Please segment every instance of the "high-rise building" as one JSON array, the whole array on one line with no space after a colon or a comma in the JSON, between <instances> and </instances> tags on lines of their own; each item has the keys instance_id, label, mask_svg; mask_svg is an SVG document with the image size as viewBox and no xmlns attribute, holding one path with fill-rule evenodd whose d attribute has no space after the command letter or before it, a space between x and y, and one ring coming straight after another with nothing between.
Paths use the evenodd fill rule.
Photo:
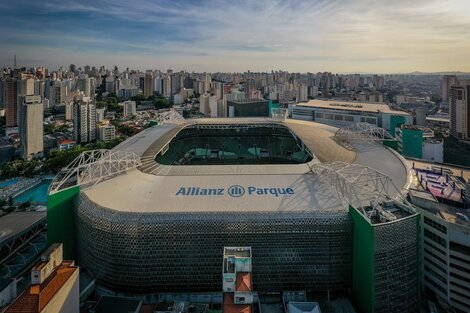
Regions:
<instances>
[{"instance_id":1,"label":"high-rise building","mask_svg":"<svg viewBox=\"0 0 470 313\"><path fill-rule=\"evenodd\" d=\"M96 140L96 111L95 104L86 97L82 97L82 99L78 99L74 101L73 114L73 129L74 139L78 144L83 143L87 143Z\"/></svg>"},{"instance_id":2,"label":"high-rise building","mask_svg":"<svg viewBox=\"0 0 470 313\"><path fill-rule=\"evenodd\" d=\"M34 157L39 157L43 155L44 146L43 137L43 112L44 110L42 98L41 96L28 95L21 98L24 100L22 102L20 124L20 133L22 152L23 158L27 159Z\"/></svg>"},{"instance_id":3,"label":"high-rise building","mask_svg":"<svg viewBox=\"0 0 470 313\"><path fill-rule=\"evenodd\" d=\"M207 115L209 114L209 109L210 95L208 94L204 94L200 96L200 105L199 109L202 114Z\"/></svg>"},{"instance_id":4,"label":"high-rise building","mask_svg":"<svg viewBox=\"0 0 470 313\"><path fill-rule=\"evenodd\" d=\"M88 77L82 77L77 80L77 85L76 89L77 89L83 92L86 97L90 97L92 96L92 92L91 79Z\"/></svg>"},{"instance_id":5,"label":"high-rise building","mask_svg":"<svg viewBox=\"0 0 470 313\"><path fill-rule=\"evenodd\" d=\"M170 76L166 76L163 80L163 96L166 97L170 97L171 95L171 78Z\"/></svg>"},{"instance_id":6,"label":"high-rise building","mask_svg":"<svg viewBox=\"0 0 470 313\"><path fill-rule=\"evenodd\" d=\"M423 283L426 291L431 291L441 303L445 303L451 307L446 312L470 312L470 276L469 272L470 264L470 243L469 239L470 227L470 216L468 208L470 207L470 181L465 182L465 178L455 176L451 170L444 168L422 169L415 167L414 169L419 185L417 189L410 191L410 199L421 215L420 222L421 243L422 247L421 266Z\"/></svg>"},{"instance_id":7,"label":"high-rise building","mask_svg":"<svg viewBox=\"0 0 470 313\"><path fill-rule=\"evenodd\" d=\"M210 74L206 73L205 75L204 82L204 91L205 93L209 93L209 92L211 88L211 83L212 79Z\"/></svg>"},{"instance_id":8,"label":"high-rise building","mask_svg":"<svg viewBox=\"0 0 470 313\"><path fill-rule=\"evenodd\" d=\"M67 94L67 86L61 81L54 80L49 82L47 85L46 92L46 98L48 98L50 102L50 106L53 106L65 103L65 98Z\"/></svg>"},{"instance_id":9,"label":"high-rise building","mask_svg":"<svg viewBox=\"0 0 470 313\"><path fill-rule=\"evenodd\" d=\"M144 83L144 96L147 98L153 95L154 91L154 86L153 77L152 73L147 73L145 74Z\"/></svg>"},{"instance_id":10,"label":"high-rise building","mask_svg":"<svg viewBox=\"0 0 470 313\"><path fill-rule=\"evenodd\" d=\"M462 140L470 140L470 80L463 80L454 85L450 89L450 100L449 104L450 110L450 134L456 138Z\"/></svg>"},{"instance_id":11,"label":"high-rise building","mask_svg":"<svg viewBox=\"0 0 470 313\"><path fill-rule=\"evenodd\" d=\"M446 102L450 102L450 88L458 82L457 77L454 75L445 75L442 77L441 84L441 92L442 100Z\"/></svg>"},{"instance_id":12,"label":"high-rise building","mask_svg":"<svg viewBox=\"0 0 470 313\"><path fill-rule=\"evenodd\" d=\"M96 122L99 123L104 120L105 116L105 108L96 108Z\"/></svg>"},{"instance_id":13,"label":"high-rise building","mask_svg":"<svg viewBox=\"0 0 470 313\"><path fill-rule=\"evenodd\" d=\"M130 117L136 114L136 102L134 101L125 101L123 104L124 116Z\"/></svg>"},{"instance_id":14,"label":"high-rise building","mask_svg":"<svg viewBox=\"0 0 470 313\"><path fill-rule=\"evenodd\" d=\"M5 98L4 96L5 101L6 115L6 127L13 127L18 126L18 81L14 79L6 79L4 86Z\"/></svg>"}]
</instances>

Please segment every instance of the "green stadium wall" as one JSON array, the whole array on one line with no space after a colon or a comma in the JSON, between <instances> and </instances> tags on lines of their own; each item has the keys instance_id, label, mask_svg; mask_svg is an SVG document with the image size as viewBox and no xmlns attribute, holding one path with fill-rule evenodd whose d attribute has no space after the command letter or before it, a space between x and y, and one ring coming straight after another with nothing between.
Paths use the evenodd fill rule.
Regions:
<instances>
[{"instance_id":1,"label":"green stadium wall","mask_svg":"<svg viewBox=\"0 0 470 313\"><path fill-rule=\"evenodd\" d=\"M48 231L47 229L48 244L57 243L63 243L64 259L75 259L75 237L74 216L73 212L74 198L80 191L80 186L75 186L55 193L48 195L47 210L47 217Z\"/></svg>"},{"instance_id":2,"label":"green stadium wall","mask_svg":"<svg viewBox=\"0 0 470 313\"><path fill-rule=\"evenodd\" d=\"M386 140L388 141L383 141L383 143L384 145L389 147L397 151L398 151L398 141L396 140Z\"/></svg>"},{"instance_id":3,"label":"green stadium wall","mask_svg":"<svg viewBox=\"0 0 470 313\"><path fill-rule=\"evenodd\" d=\"M349 212L353 220L353 275L352 279L353 283L353 293L354 301L362 313L371 313L375 311L374 280L374 231L372 226L356 209L349 205Z\"/></svg>"}]
</instances>

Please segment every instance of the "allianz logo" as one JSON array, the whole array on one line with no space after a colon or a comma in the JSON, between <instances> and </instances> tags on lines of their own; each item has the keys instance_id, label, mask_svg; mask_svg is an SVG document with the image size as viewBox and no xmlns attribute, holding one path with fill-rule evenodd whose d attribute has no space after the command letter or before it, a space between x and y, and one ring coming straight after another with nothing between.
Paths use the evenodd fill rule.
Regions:
<instances>
[{"instance_id":1,"label":"allianz logo","mask_svg":"<svg viewBox=\"0 0 470 313\"><path fill-rule=\"evenodd\" d=\"M227 188L212 188L190 187L180 187L175 195L178 196L222 196L226 194L232 197L237 198L244 196L272 196L276 197L285 196L290 196L295 194L294 190L289 187L285 188L275 187L258 187L252 186L244 187L240 185L233 185Z\"/></svg>"}]
</instances>

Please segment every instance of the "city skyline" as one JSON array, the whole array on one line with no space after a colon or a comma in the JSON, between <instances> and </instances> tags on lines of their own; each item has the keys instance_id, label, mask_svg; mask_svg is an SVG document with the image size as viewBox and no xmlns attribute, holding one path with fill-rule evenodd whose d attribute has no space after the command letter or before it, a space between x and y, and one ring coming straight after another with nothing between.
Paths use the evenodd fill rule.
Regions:
<instances>
[{"instance_id":1,"label":"city skyline","mask_svg":"<svg viewBox=\"0 0 470 313\"><path fill-rule=\"evenodd\" d=\"M339 1L289 1L249 2L206 1L196 4L190 1L173 1L169 2L142 0L132 2L120 1L44 1L40 3L20 0L13 3L0 3L4 17L0 22L0 66L12 66L14 53L20 66L43 66L56 68L70 64L118 66L142 69L165 68L185 69L189 71L227 72L260 71L279 69L296 72L315 72L319 71L383 73L457 71L470 71L467 54L470 48L470 3L464 0L455 0L444 3L437 1L395 1L391 4L375 3L369 0Z\"/></svg>"}]
</instances>

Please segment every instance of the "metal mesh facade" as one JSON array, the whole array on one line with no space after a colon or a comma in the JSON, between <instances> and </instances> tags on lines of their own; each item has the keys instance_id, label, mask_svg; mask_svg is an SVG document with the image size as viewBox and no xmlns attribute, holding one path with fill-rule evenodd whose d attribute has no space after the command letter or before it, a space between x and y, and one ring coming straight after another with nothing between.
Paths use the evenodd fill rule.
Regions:
<instances>
[{"instance_id":1,"label":"metal mesh facade","mask_svg":"<svg viewBox=\"0 0 470 313\"><path fill-rule=\"evenodd\" d=\"M418 216L415 215L409 218L399 220L395 222L374 226L374 280L376 312L418 312L419 306L418 243L418 234L417 230Z\"/></svg>"},{"instance_id":2,"label":"metal mesh facade","mask_svg":"<svg viewBox=\"0 0 470 313\"><path fill-rule=\"evenodd\" d=\"M253 250L253 264L254 290L261 291L305 290L334 290L350 288L352 264L352 221L347 211L329 212L267 212L225 213L221 212L171 213L140 213L116 211L101 207L89 200L82 192L76 197L75 214L78 239L78 255L80 264L90 270L101 284L115 290L147 293L152 292L216 291L222 290L220 262L224 246L251 246Z\"/></svg>"}]
</instances>

